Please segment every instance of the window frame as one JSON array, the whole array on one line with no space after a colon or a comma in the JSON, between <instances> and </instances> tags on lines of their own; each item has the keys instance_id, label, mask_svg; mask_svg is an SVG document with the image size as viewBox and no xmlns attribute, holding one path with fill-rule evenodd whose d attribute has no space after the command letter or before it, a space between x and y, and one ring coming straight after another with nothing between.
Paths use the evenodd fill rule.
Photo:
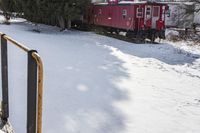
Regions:
<instances>
[{"instance_id":1,"label":"window frame","mask_svg":"<svg viewBox=\"0 0 200 133\"><path fill-rule=\"evenodd\" d=\"M125 19L127 17L128 13L127 9L123 9L122 12L122 17Z\"/></svg>"},{"instance_id":2,"label":"window frame","mask_svg":"<svg viewBox=\"0 0 200 133\"><path fill-rule=\"evenodd\" d=\"M136 12L136 17L139 18L143 18L144 16L144 9L140 7L137 7ZM139 11L140 10L142 11Z\"/></svg>"},{"instance_id":3,"label":"window frame","mask_svg":"<svg viewBox=\"0 0 200 133\"><path fill-rule=\"evenodd\" d=\"M146 9L146 16L149 15L147 16L151 16L152 12L152 10L150 6L149 5Z\"/></svg>"},{"instance_id":4,"label":"window frame","mask_svg":"<svg viewBox=\"0 0 200 133\"><path fill-rule=\"evenodd\" d=\"M156 17L160 17L160 6L153 6L153 10L152 17ZM157 13L156 11L157 15L156 16L154 15L155 11L154 13L154 8L158 8Z\"/></svg>"}]
</instances>

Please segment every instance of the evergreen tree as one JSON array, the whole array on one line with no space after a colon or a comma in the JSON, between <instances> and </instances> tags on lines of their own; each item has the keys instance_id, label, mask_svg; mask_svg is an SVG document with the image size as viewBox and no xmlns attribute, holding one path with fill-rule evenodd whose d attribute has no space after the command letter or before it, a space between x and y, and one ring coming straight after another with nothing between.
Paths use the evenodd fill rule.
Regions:
<instances>
[{"instance_id":1,"label":"evergreen tree","mask_svg":"<svg viewBox=\"0 0 200 133\"><path fill-rule=\"evenodd\" d=\"M45 23L46 24L57 25L63 29L67 28L71 28L71 21L74 19L79 19L83 13L84 9L85 9L89 2L89 0L21 0L23 6L22 6L25 17L27 19L33 22Z\"/></svg>"},{"instance_id":2,"label":"evergreen tree","mask_svg":"<svg viewBox=\"0 0 200 133\"><path fill-rule=\"evenodd\" d=\"M54 8L52 8L50 12L52 12L51 14L51 18L53 18L57 20L57 23L63 30L66 26L68 29L71 28L71 21L75 19L80 19L83 14L84 11L86 7L89 3L89 0L62 0L64 1L54 2L50 2L49 5ZM48 0L46 1L50 1L52 0ZM52 9L53 9L55 10L52 11ZM48 9L47 9L48 11L50 10Z\"/></svg>"},{"instance_id":3,"label":"evergreen tree","mask_svg":"<svg viewBox=\"0 0 200 133\"><path fill-rule=\"evenodd\" d=\"M20 0L19 3L21 4L22 12L24 13L24 17L28 20L34 22L38 22L38 18L40 17L39 12L38 10L39 6L38 0Z\"/></svg>"},{"instance_id":4,"label":"evergreen tree","mask_svg":"<svg viewBox=\"0 0 200 133\"><path fill-rule=\"evenodd\" d=\"M5 12L5 16L9 16L13 11L15 11L19 13L23 13L25 18L30 21L37 23L41 23L53 25L57 25L63 29L67 28L71 28L71 21L75 19L80 19L87 5L89 4L90 0L0 0L0 8Z\"/></svg>"},{"instance_id":5,"label":"evergreen tree","mask_svg":"<svg viewBox=\"0 0 200 133\"><path fill-rule=\"evenodd\" d=\"M0 8L3 12L3 14L8 22L8 20L9 20L12 14L12 11L13 13L16 5L16 1L14 0L0 0Z\"/></svg>"}]
</instances>

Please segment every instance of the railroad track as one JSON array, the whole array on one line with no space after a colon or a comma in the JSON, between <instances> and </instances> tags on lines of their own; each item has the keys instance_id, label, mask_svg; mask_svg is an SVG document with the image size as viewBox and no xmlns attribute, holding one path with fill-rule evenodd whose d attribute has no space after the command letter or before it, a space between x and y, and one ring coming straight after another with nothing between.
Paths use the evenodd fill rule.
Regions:
<instances>
[{"instance_id":1,"label":"railroad track","mask_svg":"<svg viewBox=\"0 0 200 133\"><path fill-rule=\"evenodd\" d=\"M103 28L99 27L88 27L90 28L86 27L88 28L73 27L73 29L83 31L92 31L96 33L97 34L113 38L124 41L137 44L161 44L157 42L153 42L151 41L146 39L145 41L142 41L137 38L132 38L124 36L126 35L115 34L117 33L112 33L108 31Z\"/></svg>"},{"instance_id":2,"label":"railroad track","mask_svg":"<svg viewBox=\"0 0 200 133\"><path fill-rule=\"evenodd\" d=\"M124 41L132 43L141 44L160 44L157 42L152 42L148 40L142 41L137 38L130 38L122 35L110 33L111 32L105 32L93 31L97 34L107 36L113 38Z\"/></svg>"}]
</instances>

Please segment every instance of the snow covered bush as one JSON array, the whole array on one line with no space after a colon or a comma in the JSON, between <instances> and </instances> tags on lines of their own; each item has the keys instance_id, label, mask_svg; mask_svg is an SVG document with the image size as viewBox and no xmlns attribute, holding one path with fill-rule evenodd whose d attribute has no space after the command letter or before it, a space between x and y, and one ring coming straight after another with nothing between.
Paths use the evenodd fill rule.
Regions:
<instances>
[{"instance_id":1,"label":"snow covered bush","mask_svg":"<svg viewBox=\"0 0 200 133\"><path fill-rule=\"evenodd\" d=\"M176 41L180 40L179 33L178 31L172 30L166 30L166 34L164 35L166 35L166 39L172 41Z\"/></svg>"}]
</instances>

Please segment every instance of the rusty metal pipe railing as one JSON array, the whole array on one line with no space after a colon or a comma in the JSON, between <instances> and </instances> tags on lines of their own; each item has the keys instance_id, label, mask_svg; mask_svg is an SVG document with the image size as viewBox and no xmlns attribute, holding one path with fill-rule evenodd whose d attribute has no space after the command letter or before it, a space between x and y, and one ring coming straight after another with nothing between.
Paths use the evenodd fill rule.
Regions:
<instances>
[{"instance_id":1,"label":"rusty metal pipe railing","mask_svg":"<svg viewBox=\"0 0 200 133\"><path fill-rule=\"evenodd\" d=\"M39 74L38 79L38 106L37 117L38 115L37 120L37 133L42 133L42 111L43 99L42 101L43 97L43 74L44 76L43 72L44 74L43 67L43 63L40 57L37 53L33 52L35 53L32 53L33 58L35 59L38 65L38 76Z\"/></svg>"},{"instance_id":2,"label":"rusty metal pipe railing","mask_svg":"<svg viewBox=\"0 0 200 133\"><path fill-rule=\"evenodd\" d=\"M35 61L37 65L37 80L36 78L37 82L37 87L36 91L38 92L37 95L37 102L36 125L34 131L28 131L31 129L28 127L26 127L30 129L27 129L27 133L33 133L37 132L38 133L42 133L42 110L43 100L42 102L43 96L43 63L41 58L38 53L34 50L32 50L24 45L16 41L10 37L0 32L0 34L1 38L6 39L4 40L11 42L11 44L13 44L24 51L28 53L31 52L31 55L32 57ZM7 53L7 48L6 50L6 55ZM7 46L7 42L6 43L6 48ZM8 114L7 117L9 116Z\"/></svg>"},{"instance_id":3,"label":"rusty metal pipe railing","mask_svg":"<svg viewBox=\"0 0 200 133\"><path fill-rule=\"evenodd\" d=\"M4 35L4 38L13 44L26 52L30 51L32 49L30 49L24 45L22 44L21 44L10 37L6 35Z\"/></svg>"},{"instance_id":4,"label":"rusty metal pipe railing","mask_svg":"<svg viewBox=\"0 0 200 133\"><path fill-rule=\"evenodd\" d=\"M30 51L31 49L20 43L16 41L10 37L5 34L1 32L0 31L0 36L2 36L7 40L13 44L26 52Z\"/></svg>"}]
</instances>

